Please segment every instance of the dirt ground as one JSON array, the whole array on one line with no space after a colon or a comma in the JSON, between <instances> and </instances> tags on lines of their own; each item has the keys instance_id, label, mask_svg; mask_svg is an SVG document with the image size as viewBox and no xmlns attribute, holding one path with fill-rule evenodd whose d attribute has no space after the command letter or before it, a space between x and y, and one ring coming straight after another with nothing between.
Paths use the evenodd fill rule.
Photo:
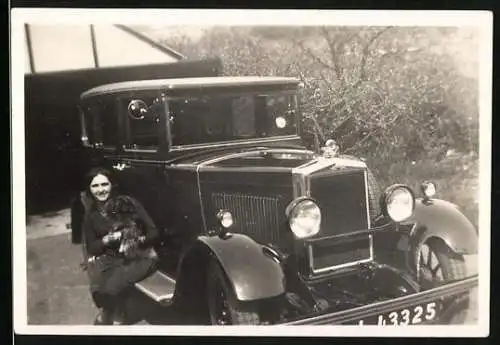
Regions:
<instances>
[{"instance_id":1,"label":"dirt ground","mask_svg":"<svg viewBox=\"0 0 500 345\"><path fill-rule=\"evenodd\" d=\"M69 234L64 234L42 238L27 240L27 254L28 294L27 298L28 306L28 324L87 324L91 323L96 312L89 295L88 281L84 271L79 267L82 257L78 247L71 244Z\"/></svg>"},{"instance_id":2,"label":"dirt ground","mask_svg":"<svg viewBox=\"0 0 500 345\"><path fill-rule=\"evenodd\" d=\"M27 279L28 324L39 325L86 325L91 324L97 312L91 300L88 288L86 274L80 267L82 257L80 247L71 244L70 237L65 224L67 219L67 211L61 211L48 216L31 218L28 227L27 256ZM472 304L469 314L468 323L477 323L477 295L472 293ZM164 321L170 324L176 324L176 316L169 316ZM470 260L469 265L472 272L478 268L474 260Z\"/></svg>"}]
</instances>

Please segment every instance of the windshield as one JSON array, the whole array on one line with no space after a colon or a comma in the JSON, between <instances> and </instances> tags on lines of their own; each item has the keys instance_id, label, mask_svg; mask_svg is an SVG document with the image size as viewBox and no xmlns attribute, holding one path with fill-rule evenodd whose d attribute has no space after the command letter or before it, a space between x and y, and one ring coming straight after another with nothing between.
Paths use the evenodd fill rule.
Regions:
<instances>
[{"instance_id":1,"label":"windshield","mask_svg":"<svg viewBox=\"0 0 500 345\"><path fill-rule=\"evenodd\" d=\"M235 140L271 137L275 136L292 135L297 133L296 122L296 96L292 94L275 93L263 95L233 95L193 98L185 98L169 100L170 123L173 146L214 143Z\"/></svg>"}]
</instances>

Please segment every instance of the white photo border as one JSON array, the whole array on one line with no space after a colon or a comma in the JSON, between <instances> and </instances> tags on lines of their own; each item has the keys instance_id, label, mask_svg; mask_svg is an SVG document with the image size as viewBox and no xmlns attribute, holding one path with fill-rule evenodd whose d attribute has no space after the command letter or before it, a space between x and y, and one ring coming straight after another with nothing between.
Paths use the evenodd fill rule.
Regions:
<instances>
[{"instance_id":1,"label":"white photo border","mask_svg":"<svg viewBox=\"0 0 500 345\"><path fill-rule=\"evenodd\" d=\"M11 88L12 110L11 117L12 156L13 281L13 312L14 330L17 334L92 335L188 335L219 336L223 335L240 336L287 336L328 337L332 336L437 337L484 337L489 335L490 273L490 246L491 150L493 35L493 13L488 11L400 11L378 10L374 11L342 10L237 10L127 9L16 9L11 10ZM24 134L24 59L23 32L25 23L63 25L111 23L116 24L162 25L166 22L173 26L184 25L198 26L291 25L304 25L375 26L384 25L407 26L473 26L480 30L479 54L480 102L480 118L479 229L479 251L478 324L459 326L423 326L401 327L360 326L233 326L225 327L203 326L69 326L63 325L49 326L27 325L27 312L26 240Z\"/></svg>"}]
</instances>

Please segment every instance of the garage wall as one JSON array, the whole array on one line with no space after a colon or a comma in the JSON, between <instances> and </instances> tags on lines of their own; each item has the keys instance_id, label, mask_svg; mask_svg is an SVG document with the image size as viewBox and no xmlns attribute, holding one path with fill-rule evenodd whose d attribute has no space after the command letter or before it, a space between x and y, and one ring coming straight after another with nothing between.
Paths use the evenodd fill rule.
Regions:
<instances>
[{"instance_id":1,"label":"garage wall","mask_svg":"<svg viewBox=\"0 0 500 345\"><path fill-rule=\"evenodd\" d=\"M176 78L210 76L222 75L222 66L219 59L192 61L185 60L180 62L120 67L94 68L82 70L29 74L25 75L25 152L26 180L26 199L27 215L57 210L68 207L70 200L81 187L81 178L88 165L80 140L80 123L77 108L80 94L90 88L107 83L141 79Z\"/></svg>"}]
</instances>

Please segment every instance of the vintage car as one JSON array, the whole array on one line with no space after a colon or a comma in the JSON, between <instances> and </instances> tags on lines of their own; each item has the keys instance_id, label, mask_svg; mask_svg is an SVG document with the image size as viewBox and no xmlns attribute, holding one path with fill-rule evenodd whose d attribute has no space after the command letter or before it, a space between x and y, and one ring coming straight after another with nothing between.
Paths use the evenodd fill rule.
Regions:
<instances>
[{"instance_id":1,"label":"vintage car","mask_svg":"<svg viewBox=\"0 0 500 345\"><path fill-rule=\"evenodd\" d=\"M113 169L121 190L141 201L161 232L161 241L156 248L160 258L158 272L136 284L137 291L163 310L184 311L188 323L221 325L236 324L363 324L396 325L463 322L468 308L471 291L478 283L477 275L467 275L464 255L477 253L478 232L455 204L435 198L436 185L423 180L419 191L399 183L380 189L374 176L363 160L341 154L334 140L328 140L320 150L307 149L302 140L302 120L299 106L300 82L292 77L243 77L214 77L134 81L103 85L81 94L82 141L96 164Z\"/></svg>"}]
</instances>

